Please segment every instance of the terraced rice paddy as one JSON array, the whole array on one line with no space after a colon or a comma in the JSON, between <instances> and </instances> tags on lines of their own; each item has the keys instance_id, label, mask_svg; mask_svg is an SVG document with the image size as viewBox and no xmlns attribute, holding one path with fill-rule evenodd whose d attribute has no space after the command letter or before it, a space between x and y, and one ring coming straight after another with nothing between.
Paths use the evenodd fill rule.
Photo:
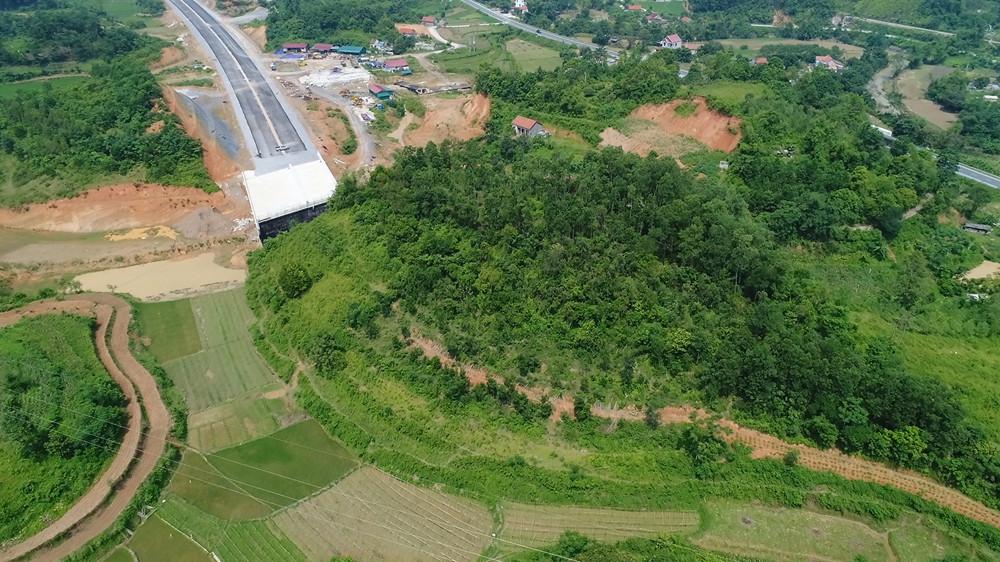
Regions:
<instances>
[{"instance_id":1,"label":"terraced rice paddy","mask_svg":"<svg viewBox=\"0 0 1000 562\"><path fill-rule=\"evenodd\" d=\"M397 562L412 562L436 560L475 560L491 541L492 517L486 508L467 500L405 483L373 467L365 467L358 470L325 492L277 515L274 522L314 562L324 562L335 556L348 556L359 561L390 560Z\"/></svg>"}]
</instances>

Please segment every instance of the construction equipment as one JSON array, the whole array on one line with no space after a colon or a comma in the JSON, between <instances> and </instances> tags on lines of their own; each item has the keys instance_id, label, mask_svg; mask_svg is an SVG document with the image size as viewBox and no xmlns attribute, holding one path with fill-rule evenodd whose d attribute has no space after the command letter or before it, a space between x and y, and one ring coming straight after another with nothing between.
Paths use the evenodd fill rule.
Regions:
<instances>
[{"instance_id":1,"label":"construction equipment","mask_svg":"<svg viewBox=\"0 0 1000 562\"><path fill-rule=\"evenodd\" d=\"M324 57L319 53L314 53L313 58L313 59L318 60L322 59Z\"/></svg>"},{"instance_id":2,"label":"construction equipment","mask_svg":"<svg viewBox=\"0 0 1000 562\"><path fill-rule=\"evenodd\" d=\"M299 61L298 65L299 67L303 67L307 65L307 63L303 60L304 61Z\"/></svg>"},{"instance_id":3,"label":"construction equipment","mask_svg":"<svg viewBox=\"0 0 1000 562\"><path fill-rule=\"evenodd\" d=\"M270 65L270 69L271 71L275 71L276 69L276 64L272 63Z\"/></svg>"}]
</instances>

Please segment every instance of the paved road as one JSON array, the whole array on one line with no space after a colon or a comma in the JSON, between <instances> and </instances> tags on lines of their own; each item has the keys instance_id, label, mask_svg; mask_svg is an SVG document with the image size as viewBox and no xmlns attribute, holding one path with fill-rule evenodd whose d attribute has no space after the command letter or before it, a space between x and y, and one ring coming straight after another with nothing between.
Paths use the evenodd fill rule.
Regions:
<instances>
[{"instance_id":1,"label":"paved road","mask_svg":"<svg viewBox=\"0 0 1000 562\"><path fill-rule=\"evenodd\" d=\"M977 182L995 189L1000 189L1000 177L995 176L974 168L969 167L959 163L956 174L960 176Z\"/></svg>"},{"instance_id":2,"label":"paved road","mask_svg":"<svg viewBox=\"0 0 1000 562\"><path fill-rule=\"evenodd\" d=\"M214 15L195 0L168 0L169 4L187 21L192 32L198 35L207 47L217 64L224 81L235 96L238 109L244 116L249 129L252 154L264 157L279 156L283 152L276 149L279 145L288 146L288 154L309 150L259 67Z\"/></svg>"},{"instance_id":3,"label":"paved road","mask_svg":"<svg viewBox=\"0 0 1000 562\"><path fill-rule=\"evenodd\" d=\"M92 294L67 296L63 301L41 301L0 315L0 325L5 325L26 316L67 311L79 313L92 309L96 312L99 327L95 335L95 343L100 360L126 396L129 419L123 443L111 465L88 492L60 518L35 535L0 552L0 560L7 562L33 553L32 562L57 562L102 533L118 519L163 454L167 435L172 424L170 416L160 397L156 382L146 369L130 354L128 329L131 318L131 305L116 296ZM70 536L50 549L38 549L45 543L68 531ZM138 447L142 431L140 400L149 429L141 448ZM117 311L111 328L110 349L106 344L105 336L113 308ZM114 486L117 490L109 504L105 501ZM124 474L131 465L133 470ZM139 460L133 464L137 454Z\"/></svg>"},{"instance_id":4,"label":"paved road","mask_svg":"<svg viewBox=\"0 0 1000 562\"><path fill-rule=\"evenodd\" d=\"M954 33L923 28L879 20L851 16L854 20L867 22L891 27L919 31L946 36L953 36Z\"/></svg>"},{"instance_id":5,"label":"paved road","mask_svg":"<svg viewBox=\"0 0 1000 562\"><path fill-rule=\"evenodd\" d=\"M531 33L535 33L539 36L551 40L574 46L596 50L600 48L599 46L549 32L524 23L497 12L490 8L474 0L461 0L466 4L487 15L504 23ZM618 53L607 48L608 57L614 59L618 59Z\"/></svg>"}]
</instances>

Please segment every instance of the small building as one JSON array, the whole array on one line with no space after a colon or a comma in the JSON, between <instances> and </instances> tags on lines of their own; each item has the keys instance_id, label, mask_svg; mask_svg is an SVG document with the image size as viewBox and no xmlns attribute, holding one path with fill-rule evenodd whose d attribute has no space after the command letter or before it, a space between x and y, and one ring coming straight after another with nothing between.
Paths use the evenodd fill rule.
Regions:
<instances>
[{"instance_id":1,"label":"small building","mask_svg":"<svg viewBox=\"0 0 1000 562\"><path fill-rule=\"evenodd\" d=\"M435 17L431 16L425 16L421 18L421 23L426 24L430 24L432 25L437 23L437 21Z\"/></svg>"},{"instance_id":2,"label":"small building","mask_svg":"<svg viewBox=\"0 0 1000 562\"><path fill-rule=\"evenodd\" d=\"M369 88L369 92L380 101L386 101L391 99L392 94L392 90L376 84L370 84Z\"/></svg>"},{"instance_id":3,"label":"small building","mask_svg":"<svg viewBox=\"0 0 1000 562\"><path fill-rule=\"evenodd\" d=\"M627 9L630 11L644 11L644 9L639 5L629 5Z\"/></svg>"},{"instance_id":4,"label":"small building","mask_svg":"<svg viewBox=\"0 0 1000 562\"><path fill-rule=\"evenodd\" d=\"M416 37L417 33L415 29L409 28L399 28L398 32L402 35L410 37Z\"/></svg>"},{"instance_id":5,"label":"small building","mask_svg":"<svg viewBox=\"0 0 1000 562\"><path fill-rule=\"evenodd\" d=\"M984 89L987 91L1000 91L1000 84L993 83L989 83L991 84L986 85Z\"/></svg>"},{"instance_id":6,"label":"small building","mask_svg":"<svg viewBox=\"0 0 1000 562\"><path fill-rule=\"evenodd\" d=\"M988 102L997 102L1000 98L996 95L985 95L984 94L983 99Z\"/></svg>"},{"instance_id":7,"label":"small building","mask_svg":"<svg viewBox=\"0 0 1000 562\"><path fill-rule=\"evenodd\" d=\"M407 68L401 71L400 74L402 76L409 76L413 74L411 70L407 67Z\"/></svg>"},{"instance_id":8,"label":"small building","mask_svg":"<svg viewBox=\"0 0 1000 562\"><path fill-rule=\"evenodd\" d=\"M512 122L514 133L520 136L534 137L544 132L543 131L542 126L537 121L518 115Z\"/></svg>"},{"instance_id":9,"label":"small building","mask_svg":"<svg viewBox=\"0 0 1000 562\"><path fill-rule=\"evenodd\" d=\"M384 69L389 72L394 72L406 70L409 70L408 60L404 59L393 59L385 62Z\"/></svg>"},{"instance_id":10,"label":"small building","mask_svg":"<svg viewBox=\"0 0 1000 562\"><path fill-rule=\"evenodd\" d=\"M284 51L290 53L297 52L301 53L307 51L307 43L285 43L282 47Z\"/></svg>"},{"instance_id":11,"label":"small building","mask_svg":"<svg viewBox=\"0 0 1000 562\"><path fill-rule=\"evenodd\" d=\"M519 11L522 15L528 12L528 8L526 0L513 0L513 5L511 9L513 11Z\"/></svg>"},{"instance_id":12,"label":"small building","mask_svg":"<svg viewBox=\"0 0 1000 562\"><path fill-rule=\"evenodd\" d=\"M336 51L340 54L354 56L358 56L362 55L366 53L366 48L362 46L342 46Z\"/></svg>"},{"instance_id":13,"label":"small building","mask_svg":"<svg viewBox=\"0 0 1000 562\"><path fill-rule=\"evenodd\" d=\"M683 44L682 40L680 36L676 34L671 34L664 38L663 40L659 42L659 46L663 48L672 49L678 49L682 48Z\"/></svg>"},{"instance_id":14,"label":"small building","mask_svg":"<svg viewBox=\"0 0 1000 562\"><path fill-rule=\"evenodd\" d=\"M963 226L964 230L971 233L982 234L986 234L990 232L992 228L991 226L983 224L967 222Z\"/></svg>"},{"instance_id":15,"label":"small building","mask_svg":"<svg viewBox=\"0 0 1000 562\"><path fill-rule=\"evenodd\" d=\"M332 52L334 48L332 44L314 44L311 50L314 52L319 53L326 54Z\"/></svg>"},{"instance_id":16,"label":"small building","mask_svg":"<svg viewBox=\"0 0 1000 562\"><path fill-rule=\"evenodd\" d=\"M825 67L834 72L839 72L844 69L844 64L834 59L828 55L816 56L813 67Z\"/></svg>"},{"instance_id":17,"label":"small building","mask_svg":"<svg viewBox=\"0 0 1000 562\"><path fill-rule=\"evenodd\" d=\"M687 23L691 22L691 18L685 16L681 18L681 22L686 23Z\"/></svg>"},{"instance_id":18,"label":"small building","mask_svg":"<svg viewBox=\"0 0 1000 562\"><path fill-rule=\"evenodd\" d=\"M728 170L729 166L729 165L728 161L723 160L719 162L718 167L721 170Z\"/></svg>"},{"instance_id":19,"label":"small building","mask_svg":"<svg viewBox=\"0 0 1000 562\"><path fill-rule=\"evenodd\" d=\"M764 65L768 64L768 59L765 57L759 57L750 60L750 64L753 65Z\"/></svg>"}]
</instances>

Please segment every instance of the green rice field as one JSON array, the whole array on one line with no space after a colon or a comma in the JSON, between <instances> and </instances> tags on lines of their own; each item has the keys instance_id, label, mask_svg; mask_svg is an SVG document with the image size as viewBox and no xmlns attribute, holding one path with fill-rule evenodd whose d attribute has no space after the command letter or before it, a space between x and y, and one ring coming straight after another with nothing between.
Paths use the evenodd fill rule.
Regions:
<instances>
[{"instance_id":1,"label":"green rice field","mask_svg":"<svg viewBox=\"0 0 1000 562\"><path fill-rule=\"evenodd\" d=\"M506 42L506 49L514 58L518 63L522 70L526 72L533 72L540 68L545 71L551 71L558 67L561 63L559 53L554 50L544 47L519 39L516 39Z\"/></svg>"},{"instance_id":2,"label":"green rice field","mask_svg":"<svg viewBox=\"0 0 1000 562\"><path fill-rule=\"evenodd\" d=\"M255 350L247 329L253 320L252 314L246 305L243 288L231 291L196 297L190 301L198 336L201 343L201 351L168 361L162 365L168 374L183 391L190 411L194 413L219 405L278 380ZM184 338L190 337L188 325Z\"/></svg>"},{"instance_id":3,"label":"green rice field","mask_svg":"<svg viewBox=\"0 0 1000 562\"><path fill-rule=\"evenodd\" d=\"M201 351L202 347L190 299L152 303L139 303L135 305L137 316L145 334L150 338L149 349L158 362L162 363Z\"/></svg>"},{"instance_id":4,"label":"green rice field","mask_svg":"<svg viewBox=\"0 0 1000 562\"><path fill-rule=\"evenodd\" d=\"M275 397L284 393L282 383L274 382L262 388L219 405L188 416L188 441L191 446L199 451L207 453L269 435L303 415L288 396Z\"/></svg>"},{"instance_id":5,"label":"green rice field","mask_svg":"<svg viewBox=\"0 0 1000 562\"><path fill-rule=\"evenodd\" d=\"M153 515L141 525L129 543L129 547L136 555L140 562L214 562L213 557L201 547L183 534L166 523L159 516Z\"/></svg>"}]
</instances>

